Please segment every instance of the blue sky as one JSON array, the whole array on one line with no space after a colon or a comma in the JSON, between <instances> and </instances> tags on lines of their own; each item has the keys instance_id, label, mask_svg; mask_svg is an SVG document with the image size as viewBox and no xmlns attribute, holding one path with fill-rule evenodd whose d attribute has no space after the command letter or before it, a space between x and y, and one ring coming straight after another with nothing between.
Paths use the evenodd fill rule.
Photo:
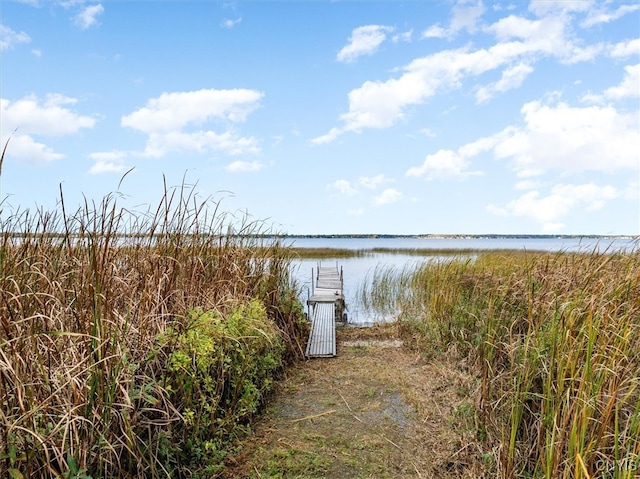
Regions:
<instances>
[{"instance_id":1,"label":"blue sky","mask_svg":"<svg viewBox=\"0 0 640 479\"><path fill-rule=\"evenodd\" d=\"M119 190L121 206L141 210L158 205L165 177L168 185L193 184L201 197L220 201L223 211L265 221L276 230L292 234L378 233L395 234L640 234L640 5L631 1L532 1L528 2L448 1L282 1L278 2L25 0L0 3L0 132L3 146L11 136L0 180L4 212L55 207L62 187L67 209Z\"/></svg>"}]
</instances>

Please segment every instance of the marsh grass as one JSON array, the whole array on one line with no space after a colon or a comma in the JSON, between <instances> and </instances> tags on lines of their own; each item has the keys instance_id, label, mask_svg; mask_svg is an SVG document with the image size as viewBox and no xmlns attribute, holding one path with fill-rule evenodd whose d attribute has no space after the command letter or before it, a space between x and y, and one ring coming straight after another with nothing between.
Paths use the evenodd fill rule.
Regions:
<instances>
[{"instance_id":1,"label":"marsh grass","mask_svg":"<svg viewBox=\"0 0 640 479\"><path fill-rule=\"evenodd\" d=\"M382 270L362 289L373 300L372 307L393 307L401 311L399 324L407 343L429 355L445 354L457 356L478 375L479 385L476 400L477 439L492 457L498 477L567 478L636 478L640 469L640 253L485 253L472 260L431 261L416 269L397 272Z\"/></svg>"},{"instance_id":2,"label":"marsh grass","mask_svg":"<svg viewBox=\"0 0 640 479\"><path fill-rule=\"evenodd\" d=\"M373 248L368 250L373 253L388 254L396 254L416 256L437 257L466 257L488 252L491 250L468 248ZM512 252L512 250L503 250L506 252Z\"/></svg>"},{"instance_id":3,"label":"marsh grass","mask_svg":"<svg viewBox=\"0 0 640 479\"><path fill-rule=\"evenodd\" d=\"M314 259L343 258L354 258L367 256L372 254L363 250L359 250L335 248L301 248L293 246L291 248L292 253L299 259Z\"/></svg>"},{"instance_id":4,"label":"marsh grass","mask_svg":"<svg viewBox=\"0 0 640 479\"><path fill-rule=\"evenodd\" d=\"M191 477L214 473L232 440L240 434L259 406L283 363L302 355L302 313L289 272L290 252L277 242L257 240L265 225L221 212L216 202L198 199L193 189L183 186L172 189L165 187L165 194L155 209L139 213L118 207L118 195L109 195L99 203L88 202L71 212L61 196L57 211L0 210L0 476L5 477Z\"/></svg>"},{"instance_id":5,"label":"marsh grass","mask_svg":"<svg viewBox=\"0 0 640 479\"><path fill-rule=\"evenodd\" d=\"M328 248L296 247L294 243L290 247L294 254L301 259L305 259L348 258L372 257L380 254L413 256L420 257L450 257L471 256L487 252L487 250L477 249L468 249L464 248L456 249L418 248L380 248L380 247L364 249Z\"/></svg>"}]
</instances>

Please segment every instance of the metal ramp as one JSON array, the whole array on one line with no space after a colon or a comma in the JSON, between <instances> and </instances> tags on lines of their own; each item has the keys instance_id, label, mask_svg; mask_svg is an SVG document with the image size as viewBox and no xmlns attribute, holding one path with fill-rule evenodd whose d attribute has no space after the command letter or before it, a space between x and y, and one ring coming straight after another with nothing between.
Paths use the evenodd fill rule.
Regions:
<instances>
[{"instance_id":1,"label":"metal ramp","mask_svg":"<svg viewBox=\"0 0 640 479\"><path fill-rule=\"evenodd\" d=\"M343 278L342 271L336 263L335 268L318 266L315 278L312 269L311 295L306 303L312 309L311 318L311 330L305 354L308 358L319 357L336 357L336 334L335 330L336 320L341 320L345 306L343 291Z\"/></svg>"},{"instance_id":2,"label":"metal ramp","mask_svg":"<svg viewBox=\"0 0 640 479\"><path fill-rule=\"evenodd\" d=\"M332 302L318 302L313 307L313 314L311 331L307 345L306 352L306 357L336 357L336 345L335 322L334 316L335 314L335 304Z\"/></svg>"}]
</instances>

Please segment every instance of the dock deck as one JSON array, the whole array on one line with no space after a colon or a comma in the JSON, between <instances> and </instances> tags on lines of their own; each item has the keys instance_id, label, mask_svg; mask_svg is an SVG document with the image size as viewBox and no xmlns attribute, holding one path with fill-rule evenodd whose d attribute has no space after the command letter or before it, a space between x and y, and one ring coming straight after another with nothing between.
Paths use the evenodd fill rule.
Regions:
<instances>
[{"instance_id":1,"label":"dock deck","mask_svg":"<svg viewBox=\"0 0 640 479\"><path fill-rule=\"evenodd\" d=\"M344 302L342 272L336 264L335 268L318 267L315 282L312 274L312 291L307 303L312 308L311 317L311 330L306 350L306 356L310 358L315 357L336 357L336 334L335 329L336 319L340 320L344 309Z\"/></svg>"},{"instance_id":2,"label":"dock deck","mask_svg":"<svg viewBox=\"0 0 640 479\"><path fill-rule=\"evenodd\" d=\"M315 357L336 357L335 313L335 308L334 303L322 302L314 304L313 309L312 327L306 350L306 356L310 358Z\"/></svg>"}]
</instances>

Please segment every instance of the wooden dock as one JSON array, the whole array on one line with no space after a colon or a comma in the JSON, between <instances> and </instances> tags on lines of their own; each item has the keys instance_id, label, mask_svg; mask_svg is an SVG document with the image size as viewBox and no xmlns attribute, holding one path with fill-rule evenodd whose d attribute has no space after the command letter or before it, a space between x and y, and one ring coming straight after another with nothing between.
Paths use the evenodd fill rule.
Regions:
<instances>
[{"instance_id":1,"label":"wooden dock","mask_svg":"<svg viewBox=\"0 0 640 479\"><path fill-rule=\"evenodd\" d=\"M335 329L336 321L341 321L345 307L342 270L336 264L335 268L318 266L316 276L312 273L311 294L307 302L308 306L312 309L310 316L311 320L311 331L306 350L306 356L310 358L317 357L336 357L336 334Z\"/></svg>"}]
</instances>

